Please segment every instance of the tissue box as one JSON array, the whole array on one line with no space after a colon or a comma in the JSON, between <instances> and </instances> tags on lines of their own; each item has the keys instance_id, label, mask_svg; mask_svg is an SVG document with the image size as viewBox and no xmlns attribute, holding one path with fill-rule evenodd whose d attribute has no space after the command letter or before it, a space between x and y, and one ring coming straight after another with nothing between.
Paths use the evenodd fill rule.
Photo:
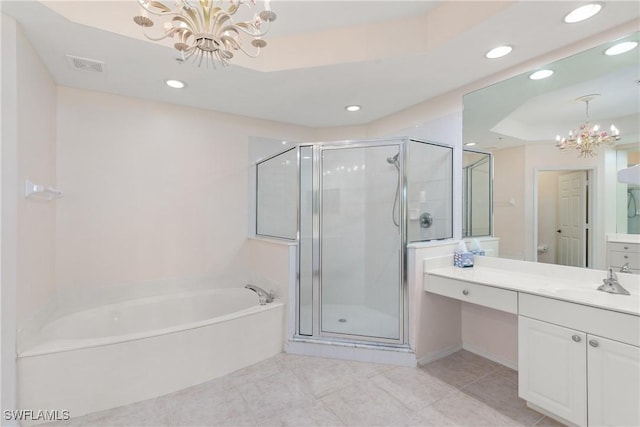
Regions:
<instances>
[{"instance_id":1,"label":"tissue box","mask_svg":"<svg viewBox=\"0 0 640 427\"><path fill-rule=\"evenodd\" d=\"M468 252L454 251L454 266L462 268L469 267L473 267L474 263L474 255L472 252Z\"/></svg>"}]
</instances>

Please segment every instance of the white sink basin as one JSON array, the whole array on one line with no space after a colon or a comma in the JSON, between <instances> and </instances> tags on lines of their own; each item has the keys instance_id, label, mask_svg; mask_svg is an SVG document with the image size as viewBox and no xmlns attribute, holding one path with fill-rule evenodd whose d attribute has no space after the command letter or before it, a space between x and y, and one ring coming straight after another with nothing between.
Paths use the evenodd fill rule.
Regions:
<instances>
[{"instance_id":1,"label":"white sink basin","mask_svg":"<svg viewBox=\"0 0 640 427\"><path fill-rule=\"evenodd\" d=\"M549 290L548 293L549 296L554 296L560 299L582 303L597 305L604 305L613 308L628 309L637 311L640 306L640 299L638 294L625 295L621 294L613 294L597 290L595 285L593 289L580 287L572 288L564 288Z\"/></svg>"}]
</instances>

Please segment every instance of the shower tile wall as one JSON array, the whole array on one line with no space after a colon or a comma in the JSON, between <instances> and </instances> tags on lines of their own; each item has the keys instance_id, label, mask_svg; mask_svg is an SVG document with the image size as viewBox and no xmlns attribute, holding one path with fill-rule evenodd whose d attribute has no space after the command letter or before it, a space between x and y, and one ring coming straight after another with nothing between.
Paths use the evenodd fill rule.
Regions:
<instances>
[{"instance_id":1,"label":"shower tile wall","mask_svg":"<svg viewBox=\"0 0 640 427\"><path fill-rule=\"evenodd\" d=\"M366 265L360 257L366 241L366 190L366 169L364 152L356 149L345 149L338 152L332 151L326 152L323 161L322 186L322 221L323 263L322 278L324 284L330 282L335 285L323 288L323 303L333 304L358 305L365 297L365 278ZM340 250L329 250L329 248L340 248ZM347 202L350 208L344 209Z\"/></svg>"},{"instance_id":2,"label":"shower tile wall","mask_svg":"<svg viewBox=\"0 0 640 427\"><path fill-rule=\"evenodd\" d=\"M291 239L295 239L297 232L297 192L298 188L297 157L297 149L292 149L258 165L257 234L267 236Z\"/></svg>"},{"instance_id":3,"label":"shower tile wall","mask_svg":"<svg viewBox=\"0 0 640 427\"><path fill-rule=\"evenodd\" d=\"M400 303L398 290L394 283L399 283L400 265L400 228L394 224L393 214L396 221L400 224L401 212L401 200L396 204L394 213L394 202L399 173L394 165L385 160L399 153L400 146L377 147L377 152L367 151L365 191L364 192L368 208L366 214L366 269L365 276L368 290L365 300L365 306L395 318L399 316L399 309Z\"/></svg>"},{"instance_id":4,"label":"shower tile wall","mask_svg":"<svg viewBox=\"0 0 640 427\"><path fill-rule=\"evenodd\" d=\"M452 152L449 148L411 142L409 146L408 165L409 170L408 179L408 242L415 241L438 239L452 237L452 164L451 160ZM421 228L419 217L424 213L430 213L433 218L433 224L428 228Z\"/></svg>"}]
</instances>

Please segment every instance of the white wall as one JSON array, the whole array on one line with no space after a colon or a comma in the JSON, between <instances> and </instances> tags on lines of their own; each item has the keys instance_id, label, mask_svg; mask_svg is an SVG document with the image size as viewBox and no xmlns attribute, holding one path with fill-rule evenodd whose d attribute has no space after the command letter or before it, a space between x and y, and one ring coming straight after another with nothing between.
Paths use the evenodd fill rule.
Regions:
<instances>
[{"instance_id":1,"label":"white wall","mask_svg":"<svg viewBox=\"0 0 640 427\"><path fill-rule=\"evenodd\" d=\"M56 186L56 86L36 53L22 33L18 31L18 80L18 183L21 187L27 179L45 186ZM55 221L57 201L51 201L34 198L27 199L18 194L18 239L17 254L18 258L17 319L19 328L41 309L45 306L55 291Z\"/></svg>"},{"instance_id":2,"label":"white wall","mask_svg":"<svg viewBox=\"0 0 640 427\"><path fill-rule=\"evenodd\" d=\"M2 51L1 74L1 95L0 99L1 127L0 149L1 194L0 203L2 207L0 225L0 272L1 276L0 303L0 405L1 409L16 409L16 403L16 279L17 225L17 137L17 30L15 20L1 15L1 47Z\"/></svg>"},{"instance_id":3,"label":"white wall","mask_svg":"<svg viewBox=\"0 0 640 427\"><path fill-rule=\"evenodd\" d=\"M537 238L538 246L544 246L548 248L547 252L542 252L538 249L537 258L538 262L556 264L557 262L557 248L558 211L558 178L566 172L559 171L538 171L538 230Z\"/></svg>"},{"instance_id":4,"label":"white wall","mask_svg":"<svg viewBox=\"0 0 640 427\"><path fill-rule=\"evenodd\" d=\"M2 183L2 401L2 409L14 408L16 336L16 330L33 320L37 313L45 307L55 290L55 202L34 198L25 199L25 179L47 186L56 186L55 166L56 132L55 120L56 88L46 69L18 26L13 20L3 15L2 20Z\"/></svg>"},{"instance_id":5,"label":"white wall","mask_svg":"<svg viewBox=\"0 0 640 427\"><path fill-rule=\"evenodd\" d=\"M526 218L525 213L525 148L523 146L494 151L494 236L500 237L500 251L501 257L524 260L525 256L525 240L524 235Z\"/></svg>"},{"instance_id":6,"label":"white wall","mask_svg":"<svg viewBox=\"0 0 640 427\"><path fill-rule=\"evenodd\" d=\"M246 230L248 203L246 198L248 145L250 134L304 139L309 129L197 109L63 87L58 88L58 185L65 193L65 198L57 204L57 282L60 290L67 294L102 288L121 287L165 280L213 279L218 286L234 286L247 281Z\"/></svg>"}]
</instances>

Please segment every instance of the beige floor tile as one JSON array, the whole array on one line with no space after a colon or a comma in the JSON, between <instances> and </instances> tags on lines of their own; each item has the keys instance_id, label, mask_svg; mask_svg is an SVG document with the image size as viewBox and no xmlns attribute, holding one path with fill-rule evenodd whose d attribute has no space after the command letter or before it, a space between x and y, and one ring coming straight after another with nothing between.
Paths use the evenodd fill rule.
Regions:
<instances>
[{"instance_id":1,"label":"beige floor tile","mask_svg":"<svg viewBox=\"0 0 640 427\"><path fill-rule=\"evenodd\" d=\"M167 415L170 425L223 425L233 420L246 418L248 413L250 417L249 406L240 392L236 389L225 390L215 387L199 388L193 391L163 397L156 399L156 410ZM247 425L251 425L254 419L247 420Z\"/></svg>"},{"instance_id":2,"label":"beige floor tile","mask_svg":"<svg viewBox=\"0 0 640 427\"><path fill-rule=\"evenodd\" d=\"M444 358L430 363L421 367L423 369L431 375L456 388L461 388L498 369L501 365L464 350L462 350Z\"/></svg>"},{"instance_id":3,"label":"beige floor tile","mask_svg":"<svg viewBox=\"0 0 640 427\"><path fill-rule=\"evenodd\" d=\"M423 370L418 368L394 367L372 378L370 381L380 388L386 391L410 409L413 410L418 410L429 405L438 400L455 392L456 389Z\"/></svg>"},{"instance_id":4,"label":"beige floor tile","mask_svg":"<svg viewBox=\"0 0 640 427\"><path fill-rule=\"evenodd\" d=\"M417 412L425 426L500 426L517 426L521 425L517 421L513 420L496 410L461 392L457 392Z\"/></svg>"},{"instance_id":5,"label":"beige floor tile","mask_svg":"<svg viewBox=\"0 0 640 427\"><path fill-rule=\"evenodd\" d=\"M328 368L338 362L338 360L326 358L283 353L282 353L275 357L288 369L294 370L297 369L309 369L314 367L319 368Z\"/></svg>"},{"instance_id":6,"label":"beige floor tile","mask_svg":"<svg viewBox=\"0 0 640 427\"><path fill-rule=\"evenodd\" d=\"M294 408L312 406L316 401L309 388L290 371L286 371L280 374L270 377L264 380L258 381L241 386L236 389L242 396L246 403L250 412L257 417L265 413L266 409L270 412L277 411L288 411Z\"/></svg>"},{"instance_id":7,"label":"beige floor tile","mask_svg":"<svg viewBox=\"0 0 640 427\"><path fill-rule=\"evenodd\" d=\"M291 407L286 410L282 410L272 411L266 410L260 415L255 417L259 426L269 427L270 426L296 426L303 427L307 426L311 427L322 426L340 426L344 425L338 417L321 402L317 401L313 405L307 406Z\"/></svg>"},{"instance_id":8,"label":"beige floor tile","mask_svg":"<svg viewBox=\"0 0 640 427\"><path fill-rule=\"evenodd\" d=\"M156 411L155 398L141 402L91 414L85 415L83 425L99 427L102 426L111 426L115 427L124 426L165 426L172 425L167 413Z\"/></svg>"},{"instance_id":9,"label":"beige floor tile","mask_svg":"<svg viewBox=\"0 0 640 427\"><path fill-rule=\"evenodd\" d=\"M462 392L471 396L488 406L497 410L512 419L524 425L530 426L534 425L542 419L543 415L527 407L526 402L518 397L518 391L517 372L506 368L501 368L471 384L462 389Z\"/></svg>"},{"instance_id":10,"label":"beige floor tile","mask_svg":"<svg viewBox=\"0 0 640 427\"><path fill-rule=\"evenodd\" d=\"M549 417L544 417L543 419L539 421L536 425L536 427L565 427L565 424L559 422Z\"/></svg>"},{"instance_id":11,"label":"beige floor tile","mask_svg":"<svg viewBox=\"0 0 640 427\"><path fill-rule=\"evenodd\" d=\"M489 426L534 425L548 427L559 427L558 423L524 407L524 402L517 398L517 373L466 351L462 351L420 368L410 368L282 354L224 377L154 399L48 425L53 426L192 426L335 426L344 425L367 426L448 426ZM464 387L461 392L455 387Z\"/></svg>"},{"instance_id":12,"label":"beige floor tile","mask_svg":"<svg viewBox=\"0 0 640 427\"><path fill-rule=\"evenodd\" d=\"M419 420L414 413L387 392L379 388L371 382L360 382L332 393L321 399L324 405L337 415L344 424L350 426L396 426L419 425Z\"/></svg>"},{"instance_id":13,"label":"beige floor tile","mask_svg":"<svg viewBox=\"0 0 640 427\"><path fill-rule=\"evenodd\" d=\"M266 360L234 372L219 379L227 388L232 388L256 381L260 381L264 379L281 373L287 370L285 366L278 357L273 357Z\"/></svg>"},{"instance_id":14,"label":"beige floor tile","mask_svg":"<svg viewBox=\"0 0 640 427\"><path fill-rule=\"evenodd\" d=\"M358 376L351 364L341 361L331 361L330 365L315 362L309 366L293 369L293 371L300 380L304 382L314 396L318 398L352 385L357 382L365 380L366 376Z\"/></svg>"}]
</instances>

